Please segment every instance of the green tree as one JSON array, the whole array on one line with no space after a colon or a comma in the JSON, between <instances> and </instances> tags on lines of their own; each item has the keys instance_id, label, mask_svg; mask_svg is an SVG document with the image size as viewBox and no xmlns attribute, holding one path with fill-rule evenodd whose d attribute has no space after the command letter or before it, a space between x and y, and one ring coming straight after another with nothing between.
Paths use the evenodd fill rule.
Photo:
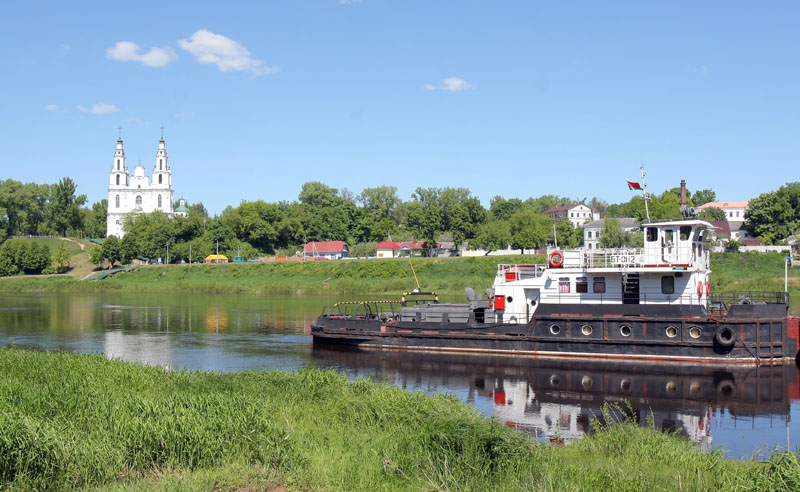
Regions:
<instances>
[{"instance_id":1,"label":"green tree","mask_svg":"<svg viewBox=\"0 0 800 492\"><path fill-rule=\"evenodd\" d=\"M95 265L99 266L103 263L104 259L103 252L103 246L95 246L92 250L90 256L90 262Z\"/></svg>"},{"instance_id":2,"label":"green tree","mask_svg":"<svg viewBox=\"0 0 800 492\"><path fill-rule=\"evenodd\" d=\"M511 242L511 236L507 223L500 221L491 221L480 226L474 241L470 242L470 249L476 249L481 248L486 249L486 255L493 251L507 248Z\"/></svg>"},{"instance_id":3,"label":"green tree","mask_svg":"<svg viewBox=\"0 0 800 492\"><path fill-rule=\"evenodd\" d=\"M620 221L616 218L607 218L600 234L600 247L605 248L636 247L641 247L643 244L642 234L638 231L625 231L622 227Z\"/></svg>"},{"instance_id":4,"label":"green tree","mask_svg":"<svg viewBox=\"0 0 800 492\"><path fill-rule=\"evenodd\" d=\"M53 254L52 261L54 269L56 273L64 273L69 268L70 256L67 251L64 241L60 241Z\"/></svg>"},{"instance_id":5,"label":"green tree","mask_svg":"<svg viewBox=\"0 0 800 492\"><path fill-rule=\"evenodd\" d=\"M694 206L698 207L716 200L716 195L714 191L710 189L697 190L692 196L691 194L691 201L693 202Z\"/></svg>"},{"instance_id":6,"label":"green tree","mask_svg":"<svg viewBox=\"0 0 800 492\"><path fill-rule=\"evenodd\" d=\"M542 248L549 242L553 241L553 236L552 219L535 212L533 209L527 207L515 213L509 220L509 229L512 247L519 249L537 249Z\"/></svg>"},{"instance_id":7,"label":"green tree","mask_svg":"<svg viewBox=\"0 0 800 492\"><path fill-rule=\"evenodd\" d=\"M93 203L91 210L84 217L84 231L86 236L94 238L102 238L106 236L107 218L107 199L102 199L101 201Z\"/></svg>"},{"instance_id":8,"label":"green tree","mask_svg":"<svg viewBox=\"0 0 800 492\"><path fill-rule=\"evenodd\" d=\"M74 195L78 187L71 178L64 177L57 183L51 186L50 193L50 199L47 208L47 218L48 226L62 236L66 236L68 230L76 230L81 229L81 220L80 207L86 203L86 195Z\"/></svg>"},{"instance_id":9,"label":"green tree","mask_svg":"<svg viewBox=\"0 0 800 492\"><path fill-rule=\"evenodd\" d=\"M301 203L317 208L330 207L340 204L342 201L338 194L338 190L317 181L307 182L302 185L302 189L299 195L299 199Z\"/></svg>"},{"instance_id":10,"label":"green tree","mask_svg":"<svg viewBox=\"0 0 800 492\"><path fill-rule=\"evenodd\" d=\"M523 202L517 198L512 198L507 200L501 196L498 195L491 199L490 204L490 213L493 218L499 220L508 220L512 215L523 207Z\"/></svg>"},{"instance_id":11,"label":"green tree","mask_svg":"<svg viewBox=\"0 0 800 492\"><path fill-rule=\"evenodd\" d=\"M768 243L773 244L784 239L797 230L800 225L800 182L788 183L777 190L761 194L750 201L745 216L748 229L752 234L761 238Z\"/></svg>"},{"instance_id":12,"label":"green tree","mask_svg":"<svg viewBox=\"0 0 800 492\"><path fill-rule=\"evenodd\" d=\"M120 262L123 264L129 264L138 256L138 252L136 242L131 234L129 234L124 236L120 242Z\"/></svg>"},{"instance_id":13,"label":"green tree","mask_svg":"<svg viewBox=\"0 0 800 492\"><path fill-rule=\"evenodd\" d=\"M699 216L700 219L706 220L712 222L719 222L727 220L726 212L716 207L709 207L702 210Z\"/></svg>"},{"instance_id":14,"label":"green tree","mask_svg":"<svg viewBox=\"0 0 800 492\"><path fill-rule=\"evenodd\" d=\"M368 218L376 222L384 219L391 218L393 213L401 201L397 194L397 187L384 185L378 187L368 188L364 188L358 198L358 200L363 206L365 214Z\"/></svg>"},{"instance_id":15,"label":"green tree","mask_svg":"<svg viewBox=\"0 0 800 492\"><path fill-rule=\"evenodd\" d=\"M112 267L117 262L121 259L120 242L116 236L112 235L104 240L102 247L102 257L109 261Z\"/></svg>"}]
</instances>

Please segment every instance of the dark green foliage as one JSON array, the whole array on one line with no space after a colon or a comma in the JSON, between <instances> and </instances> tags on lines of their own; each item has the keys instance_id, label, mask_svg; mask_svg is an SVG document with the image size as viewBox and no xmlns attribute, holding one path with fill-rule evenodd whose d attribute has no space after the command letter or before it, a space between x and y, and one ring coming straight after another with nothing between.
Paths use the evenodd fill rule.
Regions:
<instances>
[{"instance_id":1,"label":"dark green foliage","mask_svg":"<svg viewBox=\"0 0 800 492\"><path fill-rule=\"evenodd\" d=\"M103 242L102 249L102 255L104 259L108 261L111 265L113 267L115 263L121 260L120 240L115 236L111 235Z\"/></svg>"},{"instance_id":2,"label":"dark green foliage","mask_svg":"<svg viewBox=\"0 0 800 492\"><path fill-rule=\"evenodd\" d=\"M714 207L710 207L703 209L698 218L711 222L719 222L727 220L726 212L721 209Z\"/></svg>"},{"instance_id":3,"label":"dark green foliage","mask_svg":"<svg viewBox=\"0 0 800 492\"><path fill-rule=\"evenodd\" d=\"M749 201L749 207L745 214L748 230L771 245L797 232L800 227L800 182L789 183L775 191L764 193Z\"/></svg>"},{"instance_id":4,"label":"dark green foliage","mask_svg":"<svg viewBox=\"0 0 800 492\"><path fill-rule=\"evenodd\" d=\"M39 274L51 264L51 256L49 247L34 241L16 239L5 241L0 248L0 276L4 276L13 275L21 273L28 274Z\"/></svg>"},{"instance_id":5,"label":"dark green foliage","mask_svg":"<svg viewBox=\"0 0 800 492\"><path fill-rule=\"evenodd\" d=\"M604 248L635 247L639 247L643 246L642 234L640 230L626 231L622 229L620 222L617 218L607 218L601 231L600 242L600 246Z\"/></svg>"},{"instance_id":6,"label":"dark green foliage","mask_svg":"<svg viewBox=\"0 0 800 492\"><path fill-rule=\"evenodd\" d=\"M82 227L80 208L86 201L86 195L76 195L77 185L73 182L71 178L65 177L50 187L49 201L47 205L46 212L48 227L62 236L66 236L68 230L77 231Z\"/></svg>"}]
</instances>

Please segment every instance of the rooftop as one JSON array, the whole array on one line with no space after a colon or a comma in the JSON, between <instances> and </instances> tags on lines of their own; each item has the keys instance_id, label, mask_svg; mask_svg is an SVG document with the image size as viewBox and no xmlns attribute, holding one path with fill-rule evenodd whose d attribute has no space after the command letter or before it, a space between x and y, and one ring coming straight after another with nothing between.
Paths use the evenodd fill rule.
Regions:
<instances>
[{"instance_id":1,"label":"rooftop","mask_svg":"<svg viewBox=\"0 0 800 492\"><path fill-rule=\"evenodd\" d=\"M741 208L748 208L749 201L732 201L720 202L714 201L716 202L709 202L703 205L694 208L701 210L708 208L732 209Z\"/></svg>"}]
</instances>

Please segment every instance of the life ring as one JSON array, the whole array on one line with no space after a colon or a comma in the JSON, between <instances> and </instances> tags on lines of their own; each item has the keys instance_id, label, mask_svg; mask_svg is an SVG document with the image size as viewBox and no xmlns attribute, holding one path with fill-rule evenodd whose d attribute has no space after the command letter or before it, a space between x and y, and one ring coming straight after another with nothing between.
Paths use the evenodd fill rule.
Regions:
<instances>
[{"instance_id":1,"label":"life ring","mask_svg":"<svg viewBox=\"0 0 800 492\"><path fill-rule=\"evenodd\" d=\"M555 268L559 268L563 266L564 262L564 256L562 252L558 251L553 251L549 257L549 263L550 267Z\"/></svg>"},{"instance_id":2,"label":"life ring","mask_svg":"<svg viewBox=\"0 0 800 492\"><path fill-rule=\"evenodd\" d=\"M734 329L727 325L722 325L717 328L715 334L715 341L720 345L726 347L732 346L736 341L736 333Z\"/></svg>"},{"instance_id":3,"label":"life ring","mask_svg":"<svg viewBox=\"0 0 800 492\"><path fill-rule=\"evenodd\" d=\"M697 288L697 292L699 297L702 297L703 293L703 286L701 281L698 281Z\"/></svg>"},{"instance_id":4,"label":"life ring","mask_svg":"<svg viewBox=\"0 0 800 492\"><path fill-rule=\"evenodd\" d=\"M709 297L710 295L710 284L708 280L706 282L706 296Z\"/></svg>"}]
</instances>

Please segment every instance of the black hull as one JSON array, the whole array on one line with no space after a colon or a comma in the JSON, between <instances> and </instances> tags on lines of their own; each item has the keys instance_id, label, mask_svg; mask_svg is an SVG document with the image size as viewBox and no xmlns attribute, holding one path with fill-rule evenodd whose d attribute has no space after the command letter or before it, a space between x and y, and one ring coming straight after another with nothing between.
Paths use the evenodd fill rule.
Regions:
<instances>
[{"instance_id":1,"label":"black hull","mask_svg":"<svg viewBox=\"0 0 800 492\"><path fill-rule=\"evenodd\" d=\"M584 307L566 308L562 305L560 311L536 317L528 324L399 322L322 316L310 327L315 343L353 346L366 349L388 349L524 356L541 358L600 359L650 363L657 361L718 365L740 364L763 365L793 363L798 353L797 335L790 332L787 317L759 317L757 313L747 316L715 318L699 313L672 313L660 315L650 313L646 316L617 315L604 313L587 314ZM771 311L762 314L776 315L780 313Z\"/></svg>"}]
</instances>

